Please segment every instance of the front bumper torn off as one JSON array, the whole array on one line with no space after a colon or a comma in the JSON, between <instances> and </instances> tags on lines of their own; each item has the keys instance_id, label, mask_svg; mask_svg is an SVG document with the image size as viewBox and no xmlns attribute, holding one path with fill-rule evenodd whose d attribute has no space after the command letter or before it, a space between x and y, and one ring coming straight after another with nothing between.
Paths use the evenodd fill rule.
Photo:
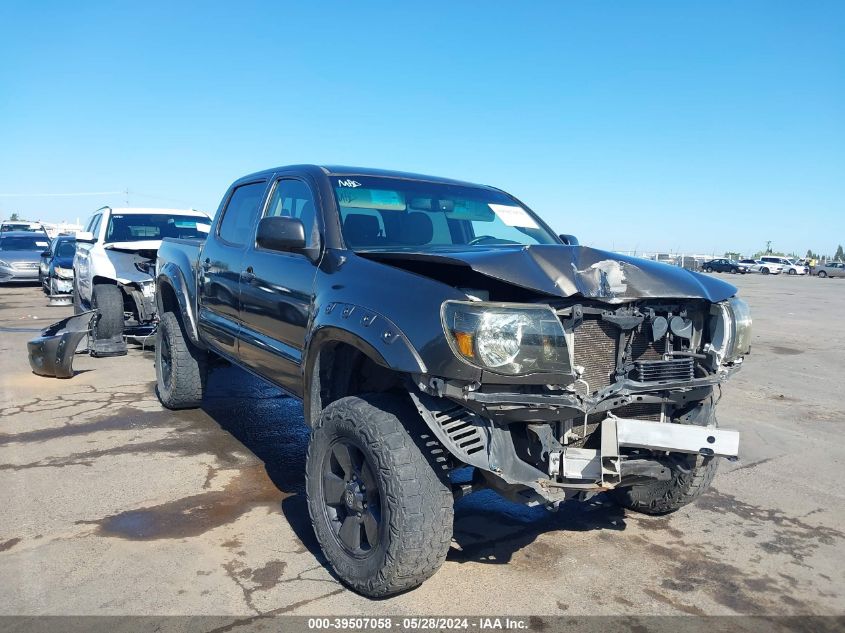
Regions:
<instances>
[{"instance_id":1,"label":"front bumper torn off","mask_svg":"<svg viewBox=\"0 0 845 633\"><path fill-rule=\"evenodd\" d=\"M411 395L420 414L443 446L461 463L477 468L488 482L493 482L497 490L516 501L533 505L539 503L557 503L573 493L605 490L627 485L638 479L665 479L670 475L666 465L674 461L672 454L735 458L738 454L739 432L708 426L670 422L658 422L618 417L609 412L601 422L599 448L588 448L560 445L560 450L551 450L545 464L524 462L517 450L508 424L498 424L449 400L414 391Z\"/></svg>"},{"instance_id":2,"label":"front bumper torn off","mask_svg":"<svg viewBox=\"0 0 845 633\"><path fill-rule=\"evenodd\" d=\"M62 378L69 378L74 375L72 367L74 355L79 344L89 333L96 310L91 310L59 321L42 330L41 336L28 342L27 346L30 365L34 373L44 376Z\"/></svg>"}]
</instances>

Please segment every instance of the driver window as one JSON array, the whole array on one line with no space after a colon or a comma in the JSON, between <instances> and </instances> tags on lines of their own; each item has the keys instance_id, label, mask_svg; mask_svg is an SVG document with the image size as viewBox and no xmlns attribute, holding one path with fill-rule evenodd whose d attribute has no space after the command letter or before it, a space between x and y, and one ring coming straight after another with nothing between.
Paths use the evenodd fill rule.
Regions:
<instances>
[{"instance_id":1,"label":"driver window","mask_svg":"<svg viewBox=\"0 0 845 633\"><path fill-rule=\"evenodd\" d=\"M300 219L303 224L308 248L319 247L319 229L316 219L316 207L312 193L308 185L304 181L293 179L281 179L277 184L267 205L264 217L284 216Z\"/></svg>"}]
</instances>

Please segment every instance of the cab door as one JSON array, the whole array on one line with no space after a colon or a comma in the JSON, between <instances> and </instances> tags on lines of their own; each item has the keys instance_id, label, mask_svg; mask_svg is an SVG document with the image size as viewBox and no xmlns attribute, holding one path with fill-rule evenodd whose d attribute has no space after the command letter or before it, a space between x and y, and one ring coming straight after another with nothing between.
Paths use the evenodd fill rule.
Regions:
<instances>
[{"instance_id":1,"label":"cab door","mask_svg":"<svg viewBox=\"0 0 845 633\"><path fill-rule=\"evenodd\" d=\"M93 278L92 269L92 250L96 247L100 237L100 229L103 212L97 212L87 223L85 231L92 234L94 242L77 241L74 259L74 278L75 290L80 306L90 305L93 287L92 282Z\"/></svg>"},{"instance_id":2,"label":"cab door","mask_svg":"<svg viewBox=\"0 0 845 633\"><path fill-rule=\"evenodd\" d=\"M305 179L283 176L276 179L262 217L283 216L298 218L304 224L307 249L303 252L281 252L265 250L255 245L247 251L243 261L240 287L242 328L240 336L241 343L239 355L244 364L296 396L302 397L302 379L300 371L306 329L313 307L314 284L319 256L321 222L318 217L315 190Z\"/></svg>"},{"instance_id":3,"label":"cab door","mask_svg":"<svg viewBox=\"0 0 845 633\"><path fill-rule=\"evenodd\" d=\"M214 229L214 234L209 236L202 250L199 265L199 295L198 326L204 340L216 351L225 356L236 358L238 354L238 338L240 331L240 277L244 255L250 242L268 181L262 180L236 185L231 189L222 208Z\"/></svg>"}]
</instances>

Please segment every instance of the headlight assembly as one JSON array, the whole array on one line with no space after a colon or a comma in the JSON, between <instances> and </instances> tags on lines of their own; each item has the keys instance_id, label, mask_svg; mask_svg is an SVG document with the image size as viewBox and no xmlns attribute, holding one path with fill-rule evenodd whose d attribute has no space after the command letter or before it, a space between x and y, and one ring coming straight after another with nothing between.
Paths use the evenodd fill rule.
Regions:
<instances>
[{"instance_id":1,"label":"headlight assembly","mask_svg":"<svg viewBox=\"0 0 845 633\"><path fill-rule=\"evenodd\" d=\"M712 306L709 325L710 343L710 348L716 355L720 363L726 363L733 362L750 352L751 342L751 331L752 321L747 303L736 297Z\"/></svg>"},{"instance_id":2,"label":"headlight assembly","mask_svg":"<svg viewBox=\"0 0 845 633\"><path fill-rule=\"evenodd\" d=\"M555 312L550 307L519 304L477 302L445 301L441 309L441 319L450 347L457 356L471 365L500 374L517 375L541 372L571 374L570 361L563 328Z\"/></svg>"},{"instance_id":3,"label":"headlight assembly","mask_svg":"<svg viewBox=\"0 0 845 633\"><path fill-rule=\"evenodd\" d=\"M57 266L53 268L55 273L59 278L67 279L71 279L73 276L73 269L65 268Z\"/></svg>"}]
</instances>

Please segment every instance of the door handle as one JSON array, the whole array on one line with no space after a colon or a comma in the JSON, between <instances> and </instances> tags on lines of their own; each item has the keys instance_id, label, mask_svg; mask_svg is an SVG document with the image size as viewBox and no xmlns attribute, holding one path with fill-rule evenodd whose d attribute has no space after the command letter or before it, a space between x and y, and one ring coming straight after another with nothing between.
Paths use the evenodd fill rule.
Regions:
<instances>
[{"instance_id":1,"label":"door handle","mask_svg":"<svg viewBox=\"0 0 845 633\"><path fill-rule=\"evenodd\" d=\"M255 279L254 270L252 266L248 266L246 270L241 273L241 277L242 281L249 282Z\"/></svg>"},{"instance_id":2,"label":"door handle","mask_svg":"<svg viewBox=\"0 0 845 633\"><path fill-rule=\"evenodd\" d=\"M207 272L211 267L211 265L210 258L206 258L201 265L202 269Z\"/></svg>"}]
</instances>

